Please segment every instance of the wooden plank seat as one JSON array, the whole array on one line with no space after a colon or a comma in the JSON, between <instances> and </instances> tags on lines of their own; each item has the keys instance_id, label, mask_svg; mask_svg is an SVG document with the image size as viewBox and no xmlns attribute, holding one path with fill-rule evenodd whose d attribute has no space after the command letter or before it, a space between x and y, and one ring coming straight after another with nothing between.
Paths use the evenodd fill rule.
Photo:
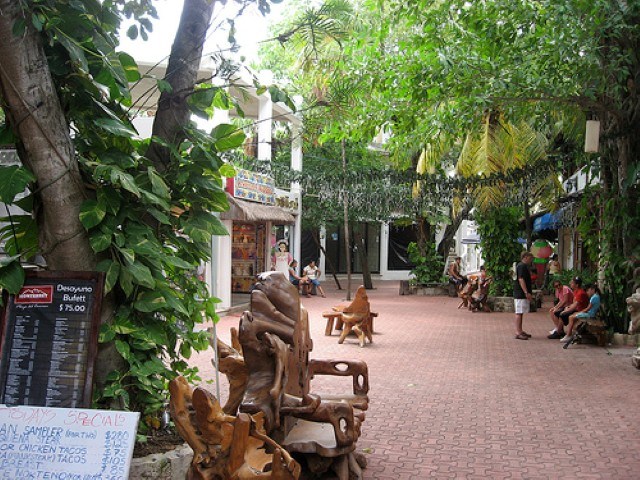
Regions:
<instances>
[{"instance_id":1,"label":"wooden plank seat","mask_svg":"<svg viewBox=\"0 0 640 480\"><path fill-rule=\"evenodd\" d=\"M324 311L322 314L323 317L327 319L325 330L325 336L331 336L336 320L339 322L343 312L331 310L333 311Z\"/></svg>"},{"instance_id":2,"label":"wooden plank seat","mask_svg":"<svg viewBox=\"0 0 640 480\"><path fill-rule=\"evenodd\" d=\"M575 333L572 340L563 344L563 349L567 349L571 345L575 343L582 343L584 338L590 335L596 338L597 345L602 347L606 346L607 327L603 320L597 317L593 318L577 319L576 325L574 325Z\"/></svg>"}]
</instances>

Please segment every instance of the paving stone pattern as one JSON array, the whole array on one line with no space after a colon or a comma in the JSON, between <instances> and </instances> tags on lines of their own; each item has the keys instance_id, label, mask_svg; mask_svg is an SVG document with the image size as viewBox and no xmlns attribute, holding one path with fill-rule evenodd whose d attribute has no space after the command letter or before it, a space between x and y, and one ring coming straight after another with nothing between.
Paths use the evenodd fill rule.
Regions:
<instances>
[{"instance_id":1,"label":"paving stone pattern","mask_svg":"<svg viewBox=\"0 0 640 480\"><path fill-rule=\"evenodd\" d=\"M513 479L636 479L640 478L640 371L631 365L632 347L601 348L594 345L573 345L564 351L559 341L545 338L552 325L546 313L550 305L549 298L538 312L526 315L524 327L534 337L528 341L514 340L513 313L473 313L457 308L458 299L446 297L398 296L399 282L378 282L368 293L373 310L380 312L375 324L374 343L359 349L356 337L349 337L342 346L337 344L338 336L324 337L325 322L320 313L343 300L345 294L326 281L327 298L314 297L302 300L310 315L315 358L364 360L369 364L370 406L358 446L367 456L368 466L364 473L364 479L388 480L434 478ZM312 385L312 392L339 393L351 387L344 378L316 378ZM203 380L215 379L208 352L193 358L192 363L201 367ZM227 316L218 323L220 337L227 340L229 327L237 325L238 316ZM215 386L209 383L206 387L215 392Z\"/></svg>"}]
</instances>

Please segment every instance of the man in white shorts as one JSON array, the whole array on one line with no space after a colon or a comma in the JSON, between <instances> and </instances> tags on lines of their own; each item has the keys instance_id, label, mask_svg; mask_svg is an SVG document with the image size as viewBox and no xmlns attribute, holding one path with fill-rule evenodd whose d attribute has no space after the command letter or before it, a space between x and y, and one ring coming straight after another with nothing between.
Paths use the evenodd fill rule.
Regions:
<instances>
[{"instance_id":1,"label":"man in white shorts","mask_svg":"<svg viewBox=\"0 0 640 480\"><path fill-rule=\"evenodd\" d=\"M515 312L515 326L516 332L515 339L523 340L527 340L532 336L523 331L523 315L530 312L530 302L532 299L532 285L530 273L530 266L533 260L533 253L526 251L521 253L521 261L517 265L515 271L515 277L513 293Z\"/></svg>"}]
</instances>

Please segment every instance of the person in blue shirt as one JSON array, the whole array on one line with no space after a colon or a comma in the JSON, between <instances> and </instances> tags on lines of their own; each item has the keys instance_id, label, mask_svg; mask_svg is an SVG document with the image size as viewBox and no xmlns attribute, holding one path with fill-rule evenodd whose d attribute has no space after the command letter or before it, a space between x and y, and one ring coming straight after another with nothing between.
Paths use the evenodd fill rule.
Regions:
<instances>
[{"instance_id":1,"label":"person in blue shirt","mask_svg":"<svg viewBox=\"0 0 640 480\"><path fill-rule=\"evenodd\" d=\"M309 280L306 276L299 276L296 271L298 264L297 260L292 260L289 265L289 278L290 282L298 288L300 294L300 289L303 291L301 292L307 296L305 297L310 297L310 286L311 282Z\"/></svg>"},{"instance_id":2,"label":"person in blue shirt","mask_svg":"<svg viewBox=\"0 0 640 480\"><path fill-rule=\"evenodd\" d=\"M573 340L573 328L577 320L584 319L595 318L597 312L601 305L600 292L599 288L594 284L590 284L585 288L590 298L588 306L581 310L569 316L569 322L567 328L567 334L562 338L561 342L565 343Z\"/></svg>"}]
</instances>

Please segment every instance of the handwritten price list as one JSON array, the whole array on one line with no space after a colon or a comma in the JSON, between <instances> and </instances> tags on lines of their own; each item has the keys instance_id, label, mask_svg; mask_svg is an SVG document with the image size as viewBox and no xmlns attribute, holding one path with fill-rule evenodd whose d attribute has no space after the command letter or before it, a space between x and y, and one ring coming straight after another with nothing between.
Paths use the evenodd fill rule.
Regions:
<instances>
[{"instance_id":1,"label":"handwritten price list","mask_svg":"<svg viewBox=\"0 0 640 480\"><path fill-rule=\"evenodd\" d=\"M21 480L39 479L48 480L127 480L135 441L135 434L140 414L130 412L78 409L45 408L24 406L12 407L0 405L0 479Z\"/></svg>"}]
</instances>

